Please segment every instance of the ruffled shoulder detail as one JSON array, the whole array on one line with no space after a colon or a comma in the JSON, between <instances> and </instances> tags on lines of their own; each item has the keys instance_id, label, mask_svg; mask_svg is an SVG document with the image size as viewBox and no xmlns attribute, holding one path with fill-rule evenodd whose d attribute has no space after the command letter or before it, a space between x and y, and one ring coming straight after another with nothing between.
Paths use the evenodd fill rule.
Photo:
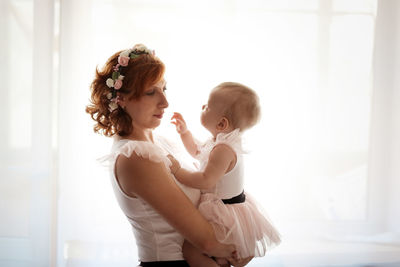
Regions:
<instances>
[{"instance_id":1,"label":"ruffled shoulder detail","mask_svg":"<svg viewBox=\"0 0 400 267\"><path fill-rule=\"evenodd\" d=\"M117 157L121 154L129 158L132 154L134 152L141 157L157 163L163 162L167 168L172 164L168 157L167 158L168 153L158 146L150 142L144 141L120 140L113 144L112 152L108 155L98 159L102 163L111 163L111 167L113 165Z\"/></svg>"},{"instance_id":2,"label":"ruffled shoulder detail","mask_svg":"<svg viewBox=\"0 0 400 267\"><path fill-rule=\"evenodd\" d=\"M225 144L231 147L237 154L241 154L245 153L245 152L242 147L242 137L240 131L240 129L236 129L229 133L221 133L216 136L216 140L215 141L214 146L220 144Z\"/></svg>"}]
</instances>

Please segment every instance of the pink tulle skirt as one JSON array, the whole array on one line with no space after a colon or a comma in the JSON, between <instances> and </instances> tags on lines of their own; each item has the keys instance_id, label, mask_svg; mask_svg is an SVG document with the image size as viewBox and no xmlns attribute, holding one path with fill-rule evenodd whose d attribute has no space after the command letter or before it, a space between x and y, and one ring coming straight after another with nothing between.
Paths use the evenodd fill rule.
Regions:
<instances>
[{"instance_id":1,"label":"pink tulle skirt","mask_svg":"<svg viewBox=\"0 0 400 267\"><path fill-rule=\"evenodd\" d=\"M280 238L279 234L272 224L268 220L256 203L253 198L246 193L246 201L242 203L232 204L224 204L221 199L217 198L215 194L207 193L203 193L200 199L199 210L206 219L212 224L218 241L222 243L235 245L240 258L245 258L250 256L261 257L265 255L266 251L272 248L280 243Z\"/></svg>"}]
</instances>

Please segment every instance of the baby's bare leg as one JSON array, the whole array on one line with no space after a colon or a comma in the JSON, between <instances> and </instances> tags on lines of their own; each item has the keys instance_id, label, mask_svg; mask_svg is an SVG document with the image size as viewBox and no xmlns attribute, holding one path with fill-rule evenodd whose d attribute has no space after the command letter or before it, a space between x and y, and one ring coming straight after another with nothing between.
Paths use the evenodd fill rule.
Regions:
<instances>
[{"instance_id":1,"label":"baby's bare leg","mask_svg":"<svg viewBox=\"0 0 400 267\"><path fill-rule=\"evenodd\" d=\"M191 244L185 240L183 246L182 251L183 249L183 255L185 259L191 267L219 267L219 265L212 259L206 255L205 255Z\"/></svg>"}]
</instances>

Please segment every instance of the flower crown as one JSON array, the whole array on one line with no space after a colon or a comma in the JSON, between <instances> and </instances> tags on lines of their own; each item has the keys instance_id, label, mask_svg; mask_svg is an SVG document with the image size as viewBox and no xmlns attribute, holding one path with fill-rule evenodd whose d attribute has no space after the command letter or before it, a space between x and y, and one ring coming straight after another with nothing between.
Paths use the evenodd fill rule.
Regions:
<instances>
[{"instance_id":1,"label":"flower crown","mask_svg":"<svg viewBox=\"0 0 400 267\"><path fill-rule=\"evenodd\" d=\"M142 44L137 44L132 48L121 52L118 58L118 64L113 66L113 71L111 77L106 80L106 84L110 89L110 91L107 95L107 99L111 100L110 101L109 106L110 113L111 112L118 108L120 101L120 96L117 91L122 87L124 77L121 73L122 67L129 65L129 60L137 58L141 55L145 54L154 55L154 50L151 50Z\"/></svg>"}]
</instances>

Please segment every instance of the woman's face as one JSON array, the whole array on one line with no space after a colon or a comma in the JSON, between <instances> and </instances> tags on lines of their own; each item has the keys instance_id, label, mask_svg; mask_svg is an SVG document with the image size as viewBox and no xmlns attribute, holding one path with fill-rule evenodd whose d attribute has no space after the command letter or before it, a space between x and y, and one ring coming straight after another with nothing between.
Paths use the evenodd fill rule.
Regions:
<instances>
[{"instance_id":1,"label":"woman's face","mask_svg":"<svg viewBox=\"0 0 400 267\"><path fill-rule=\"evenodd\" d=\"M123 104L125 104L125 111L129 114L132 119L133 126L134 130L140 130L153 129L159 126L164 113L164 109L168 107L168 102L166 98L165 92L166 88L166 83L164 79L161 79L160 81L145 90L142 95L139 99L125 100Z\"/></svg>"}]
</instances>

